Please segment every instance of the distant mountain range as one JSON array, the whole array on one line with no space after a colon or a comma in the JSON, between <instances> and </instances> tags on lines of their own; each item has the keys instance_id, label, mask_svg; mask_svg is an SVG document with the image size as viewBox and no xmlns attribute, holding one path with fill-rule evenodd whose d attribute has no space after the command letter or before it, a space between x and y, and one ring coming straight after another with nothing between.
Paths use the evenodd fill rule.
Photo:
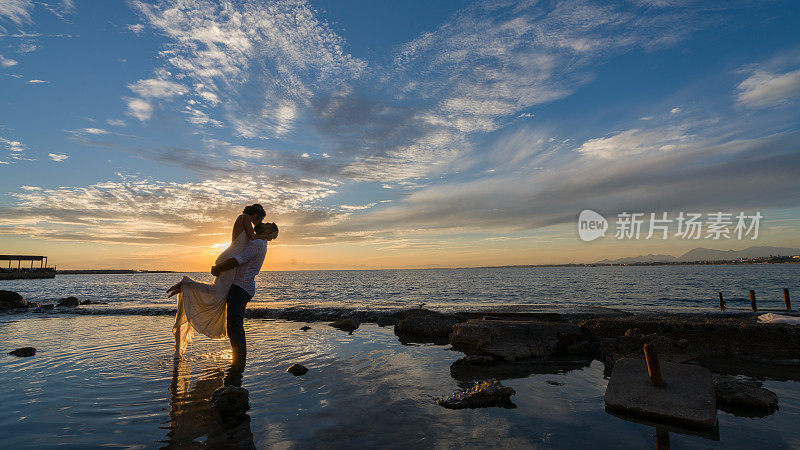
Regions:
<instances>
[{"instance_id":1,"label":"distant mountain range","mask_svg":"<svg viewBox=\"0 0 800 450\"><path fill-rule=\"evenodd\" d=\"M696 248L678 257L662 254L652 254L629 257L611 260L605 259L597 262L597 264L620 264L641 263L664 262L683 262L706 261L725 261L734 260L742 258L754 258L774 256L789 256L800 255L800 249L794 248L771 247L763 246L755 246L740 250L718 250L703 248Z\"/></svg>"}]
</instances>

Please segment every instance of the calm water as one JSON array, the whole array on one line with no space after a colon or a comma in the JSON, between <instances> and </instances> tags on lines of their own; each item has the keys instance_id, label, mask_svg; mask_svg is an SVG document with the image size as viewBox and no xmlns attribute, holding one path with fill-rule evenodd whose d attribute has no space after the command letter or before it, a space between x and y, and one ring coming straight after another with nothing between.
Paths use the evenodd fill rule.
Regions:
<instances>
[{"instance_id":1,"label":"calm water","mask_svg":"<svg viewBox=\"0 0 800 450\"><path fill-rule=\"evenodd\" d=\"M175 364L171 357L171 318L142 316L66 316L43 318L32 315L0 316L4 348L32 345L40 350L34 358L16 358L3 354L0 358L0 448L141 448L218 446L222 443L252 444L257 447L296 448L651 448L655 446L655 428L611 416L604 411L603 398L606 383L601 362L578 364L572 370L542 367L508 375L503 383L515 389L514 409L493 408L452 411L435 405L432 396L451 394L469 376L450 366L461 354L436 345L401 345L390 329L365 324L351 335L316 322L308 332L299 331L299 323L248 319L249 363L242 380L251 397L250 419L234 429L225 429L206 399L221 384L229 356L227 343L200 338L190 346L186 361ZM759 420L719 412L719 442L698 436L670 433L672 448L799 448L800 383L768 381L764 384L780 396L780 411ZM311 371L303 377L293 377L284 370L295 361L307 365Z\"/></svg>"},{"instance_id":2,"label":"calm water","mask_svg":"<svg viewBox=\"0 0 800 450\"><path fill-rule=\"evenodd\" d=\"M263 272L258 277L258 293L249 307L285 308L290 307L327 308L396 309L426 303L429 308L439 309L507 305L550 305L556 307L587 305L610 307L632 310L712 311L717 309L717 292L721 290L731 307L749 307L748 289L757 290L758 304L764 308L782 308L782 288L800 293L800 264L758 265L611 267L587 267L344 271ZM180 279L183 274L130 274L126 275L58 275L55 279L0 281L0 288L18 291L29 300L46 301L72 295L84 300L105 301L116 307L173 306L174 302L163 297L165 289ZM209 273L188 274L198 280L211 281Z\"/></svg>"}]
</instances>

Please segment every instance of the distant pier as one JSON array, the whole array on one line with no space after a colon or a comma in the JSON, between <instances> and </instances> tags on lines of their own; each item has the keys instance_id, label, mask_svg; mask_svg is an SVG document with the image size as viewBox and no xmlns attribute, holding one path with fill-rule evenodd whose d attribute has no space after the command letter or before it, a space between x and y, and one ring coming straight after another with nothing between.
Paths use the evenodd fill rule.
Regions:
<instances>
[{"instance_id":1,"label":"distant pier","mask_svg":"<svg viewBox=\"0 0 800 450\"><path fill-rule=\"evenodd\" d=\"M31 279L54 278L56 274L56 267L47 267L47 256L17 255L0 255L0 280L19 279ZM9 261L6 268L2 261ZM35 267L37 260L39 263L39 267ZM30 261L30 268L26 263ZM23 260L25 263L23 267Z\"/></svg>"}]
</instances>

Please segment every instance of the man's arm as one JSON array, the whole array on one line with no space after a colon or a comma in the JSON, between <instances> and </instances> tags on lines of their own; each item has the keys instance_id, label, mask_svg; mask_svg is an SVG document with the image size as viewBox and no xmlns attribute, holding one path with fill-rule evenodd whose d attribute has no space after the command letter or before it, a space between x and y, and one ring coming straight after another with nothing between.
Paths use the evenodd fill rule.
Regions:
<instances>
[{"instance_id":1,"label":"man's arm","mask_svg":"<svg viewBox=\"0 0 800 450\"><path fill-rule=\"evenodd\" d=\"M224 261L218 265L212 266L211 270L211 274L215 276L219 276L221 272L222 272L238 267L240 263L236 258L231 258Z\"/></svg>"}]
</instances>

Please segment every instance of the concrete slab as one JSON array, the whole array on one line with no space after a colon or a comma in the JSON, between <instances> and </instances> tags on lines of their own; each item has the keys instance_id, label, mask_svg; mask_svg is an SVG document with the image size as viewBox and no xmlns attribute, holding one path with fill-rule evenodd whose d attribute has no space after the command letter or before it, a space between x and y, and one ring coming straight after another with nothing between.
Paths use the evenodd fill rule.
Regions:
<instances>
[{"instance_id":1,"label":"concrete slab","mask_svg":"<svg viewBox=\"0 0 800 450\"><path fill-rule=\"evenodd\" d=\"M665 362L661 363L663 385L657 388L652 386L644 359L633 359L625 358L616 362L605 393L605 402L607 410L660 422L692 427L712 427L716 422L716 404L711 372L706 369L698 366Z\"/></svg>"}]
</instances>

